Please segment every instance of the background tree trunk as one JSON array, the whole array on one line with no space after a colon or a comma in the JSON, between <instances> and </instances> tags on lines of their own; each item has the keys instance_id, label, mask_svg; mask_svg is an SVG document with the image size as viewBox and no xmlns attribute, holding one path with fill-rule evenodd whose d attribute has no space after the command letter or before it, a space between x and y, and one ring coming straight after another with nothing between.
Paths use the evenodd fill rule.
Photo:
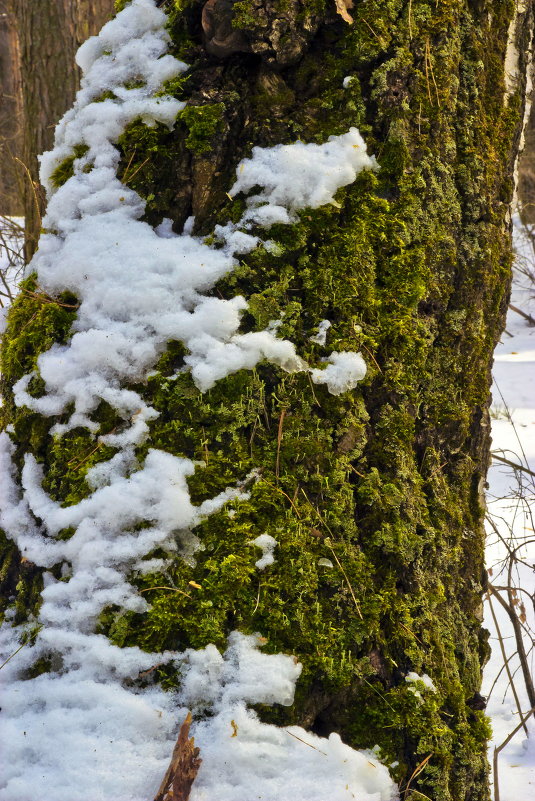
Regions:
<instances>
[{"instance_id":1,"label":"background tree trunk","mask_svg":"<svg viewBox=\"0 0 535 801\"><path fill-rule=\"evenodd\" d=\"M20 62L18 50L18 42L12 16L8 12L7 3L0 3L0 214L9 215L19 215L23 214L22 197L23 188L14 159L14 155L21 152L21 107Z\"/></svg>"},{"instance_id":2,"label":"background tree trunk","mask_svg":"<svg viewBox=\"0 0 535 801\"><path fill-rule=\"evenodd\" d=\"M114 6L113 0L40 0L34 3L23 0L9 0L18 37L22 83L22 138L20 158L23 164L24 178L25 251L27 260L31 259L37 245L44 206L44 192L39 182L37 156L52 147L55 124L72 104L79 84L79 71L74 64L75 51L87 37L96 33L111 14Z\"/></svg>"},{"instance_id":3,"label":"background tree trunk","mask_svg":"<svg viewBox=\"0 0 535 801\"><path fill-rule=\"evenodd\" d=\"M518 180L518 196L521 218L524 223L531 226L535 223L535 103L532 102L531 109L526 126L523 151L519 159Z\"/></svg>"},{"instance_id":4,"label":"background tree trunk","mask_svg":"<svg viewBox=\"0 0 535 801\"><path fill-rule=\"evenodd\" d=\"M139 576L139 588L195 585L203 588L195 597L153 589L150 610L143 615L109 609L98 628L117 644L136 644L151 650L225 645L230 630L258 631L269 638L268 649L295 654L304 666L293 707L261 710L262 718L283 724L298 723L323 736L335 730L353 747L380 746L408 798L438 801L485 801L488 797L486 752L487 724L477 696L488 648L481 624L481 596L485 585L482 495L488 463L490 370L494 346L502 331L510 286L510 200L525 102L526 56L532 33L532 4L519 15L514 1L468 0L358 3L349 26L331 4L245 0L236 4L210 1L201 21L202 3L167 4L176 54L193 66L173 91L188 103L173 132L133 123L121 138L123 180L147 199L146 219L154 225L169 216L178 232L192 214L198 234L209 233L214 223L239 218L244 204L227 196L238 162L255 145L319 141L357 125L381 165L378 174L364 173L337 196L341 204L304 212L295 226L274 226L269 233L278 248L253 252L216 288L222 298L241 293L250 301L242 330L254 330L281 318L280 335L296 342L300 353L312 363L328 352L309 340L321 320L330 319L327 350L363 350L369 374L357 391L337 397L310 385L306 374L286 375L270 364L232 375L201 395L186 371L171 382L165 379L184 363L182 345L173 342L144 389L144 398L161 413L151 426L151 446L207 463L189 481L193 503L199 503L259 468L261 477L234 517L217 512L196 530L204 545L194 566L178 559L168 575ZM9 387L34 365L35 355L69 327L69 312L49 309L28 297L19 300L4 346L5 424L14 423L20 455L30 449L44 465L46 490L59 502L75 503L88 491L82 477L105 454L81 428L56 441L47 433L52 422L15 407ZM38 605L39 575L16 557L4 571L4 598L18 588L18 620ZM262 574L255 571L251 537L270 533L279 542L275 564ZM438 690L417 699L404 679L409 671L430 675ZM104 404L97 415L106 432L118 424ZM506 54L517 54L516 74L505 76ZM20 8L26 31L35 23L30 10Z\"/></svg>"}]
</instances>

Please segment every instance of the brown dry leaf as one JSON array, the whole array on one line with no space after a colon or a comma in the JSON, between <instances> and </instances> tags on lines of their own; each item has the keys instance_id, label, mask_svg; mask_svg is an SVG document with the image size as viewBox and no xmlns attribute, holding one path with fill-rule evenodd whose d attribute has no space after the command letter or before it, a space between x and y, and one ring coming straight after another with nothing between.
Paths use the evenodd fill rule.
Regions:
<instances>
[{"instance_id":1,"label":"brown dry leaf","mask_svg":"<svg viewBox=\"0 0 535 801\"><path fill-rule=\"evenodd\" d=\"M353 0L335 0L336 8L338 14L349 24L353 24L354 21L352 17L348 12L348 9L353 8Z\"/></svg>"},{"instance_id":2,"label":"brown dry leaf","mask_svg":"<svg viewBox=\"0 0 535 801\"><path fill-rule=\"evenodd\" d=\"M193 783L197 775L202 761L199 757L199 748L194 746L194 738L188 736L192 718L189 712L180 729L169 767L154 801L188 801Z\"/></svg>"}]
</instances>

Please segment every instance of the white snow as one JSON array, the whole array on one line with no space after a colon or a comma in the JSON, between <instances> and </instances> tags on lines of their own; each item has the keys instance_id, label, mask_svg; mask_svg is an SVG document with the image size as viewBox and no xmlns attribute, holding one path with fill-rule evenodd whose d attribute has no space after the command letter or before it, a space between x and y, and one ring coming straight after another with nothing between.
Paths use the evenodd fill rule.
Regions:
<instances>
[{"instance_id":1,"label":"white snow","mask_svg":"<svg viewBox=\"0 0 535 801\"><path fill-rule=\"evenodd\" d=\"M326 319L321 321L318 327L317 333L310 337L310 341L325 347L327 337L327 333L332 324L329 320Z\"/></svg>"},{"instance_id":2,"label":"white snow","mask_svg":"<svg viewBox=\"0 0 535 801\"><path fill-rule=\"evenodd\" d=\"M262 557L255 562L256 567L260 570L264 570L267 566L272 564L275 562L274 553L274 548L278 545L277 540L270 535L266 534L262 534L250 542L262 550Z\"/></svg>"},{"instance_id":3,"label":"white snow","mask_svg":"<svg viewBox=\"0 0 535 801\"><path fill-rule=\"evenodd\" d=\"M357 384L366 375L366 365L360 353L348 352L332 352L326 360L328 366L323 369L312 369L311 374L312 380L317 384L326 384L330 393L336 395L341 394L355 388Z\"/></svg>"},{"instance_id":4,"label":"white snow","mask_svg":"<svg viewBox=\"0 0 535 801\"><path fill-rule=\"evenodd\" d=\"M291 656L259 654L255 640L234 634L224 660L212 645L198 652L149 654L134 648L119 649L93 630L101 611L110 605L141 613L148 605L128 580L131 572L148 568L145 559L156 546L190 561L199 543L194 526L229 502L247 498L246 485L258 479L255 470L240 483L195 507L191 501L186 478L203 465L152 448L141 464L134 449L146 439L157 412L125 385L147 379L170 339L182 341L187 349L185 364L198 388L204 392L225 376L266 359L288 371L304 370L334 393L352 390L366 372L360 353L331 353L324 369L309 367L297 353L294 344L278 337L276 320L263 331L239 334L240 316L248 303L240 296L226 300L208 295L219 279L237 266L236 255L249 252L263 241L251 228L269 228L274 222L293 223L299 210L335 202L335 192L375 165L355 127L322 145L298 143L261 150L240 164L233 194L260 186L239 223L215 228L215 247L192 235L192 218L178 236L167 219L154 230L141 220L145 202L115 176L120 157L116 144L126 125L139 118L147 124L172 126L184 103L156 94L164 81L181 73L187 66L167 54L166 16L151 0L135 0L80 49L77 58L84 74L76 102L57 127L54 149L41 158L41 176L50 197L38 253L29 267L46 293L73 292L80 301L70 340L39 355L38 370L47 391L37 399L28 392L31 375L24 376L15 387L15 402L48 417L69 413L68 420L51 428L57 437L79 425L100 432L91 414L104 399L124 421L123 428L100 436L100 441L117 449L113 458L90 469L87 479L91 494L79 503L63 508L44 492L42 468L31 454L26 455L20 484L12 459L13 446L7 432L0 435L0 523L27 560L45 568L40 616L23 627L4 624L1 629L3 722L0 734L4 771L0 781L1 801L29 801L39 787L40 801L145 801L154 795L171 755L177 729L187 710L179 704L198 705L195 686L211 699L213 715L195 726L204 761L194 800L218 785L218 798L250 799L262 776L264 797L303 784L302 801L324 798L384 801L398 796L386 770L370 754L352 751L333 734L327 742L296 728L285 731L260 723L246 703L291 703L300 668ZM154 686L136 689L135 679L161 662L185 661L183 700ZM80 145L86 151L73 162L73 174L58 190L52 185L51 174ZM263 550L255 565L261 570L274 561L275 539L262 534L253 542ZM50 671L31 679L26 672L41 658L51 659ZM218 737L233 719L241 730L228 747ZM45 570L60 564L61 580Z\"/></svg>"},{"instance_id":5,"label":"white snow","mask_svg":"<svg viewBox=\"0 0 535 801\"><path fill-rule=\"evenodd\" d=\"M253 147L253 158L243 160L237 167L237 180L229 192L232 197L240 192L246 193L257 186L263 187L262 191L249 197L247 201L248 209L243 218L244 223L257 224L266 227L276 222L289 223L296 220L295 211L305 208L316 208L333 202L336 191L342 186L352 183L361 170L377 169L377 161L367 154L365 144L358 130L353 127L346 134L330 137L327 143L321 145L299 142L289 145L278 145L272 148Z\"/></svg>"},{"instance_id":6,"label":"white snow","mask_svg":"<svg viewBox=\"0 0 535 801\"><path fill-rule=\"evenodd\" d=\"M27 392L32 375L25 376L14 386L16 402L44 415L60 415L71 402L75 406L68 422L54 426L58 435L78 425L98 431L90 416L103 398L127 421L135 419L130 431L106 438L107 443L119 446L142 441L155 414L135 392L121 388L126 383L145 379L170 339L183 341L188 350L185 361L199 390L205 391L226 376L241 369L251 369L264 358L289 372L309 370L313 381L325 385L334 394L352 390L365 375L365 364L359 353L332 353L326 369L309 368L290 341L279 339L273 329L239 334L240 316L248 304L241 295L228 300L204 295L237 264L233 255L250 251L260 240L238 229L256 224L267 228L274 222L293 223L296 210L333 201L336 190L354 180L358 171L375 167L356 128L321 145L298 143L264 149L254 147L252 158L240 162L234 194L261 184L266 189L247 199L248 209L238 225L216 226L215 233L224 246L217 250L189 233L173 235L167 220L155 230L140 220L144 203L138 195L120 183L114 174L120 157L114 144L126 124L137 116L170 124L183 105L168 98L152 98L155 84L150 74L150 57L159 54L165 46L166 33L143 32L143 25L153 0L138 0L126 9L129 32L133 29L134 12L138 12L138 47L142 64L138 71L131 46L113 32L121 16L104 26L104 45L89 47L92 57L117 39L118 51L92 61L73 110L68 112L58 129L55 149L42 158L42 177L51 195L43 226L55 232L44 235L30 269L37 272L41 288L52 295L68 290L76 294L80 303L71 341L65 345L56 345L38 357L38 371L46 386L46 394L36 399ZM121 77L144 74L146 85L114 100L96 102L112 62ZM49 175L78 142L88 145L88 152L74 163L74 175L57 191L50 184ZM183 70L185 66L166 56L165 77ZM108 78L108 85L117 88L118 80ZM105 70L99 68L100 58L105 60ZM108 115L101 110L108 103Z\"/></svg>"},{"instance_id":7,"label":"white snow","mask_svg":"<svg viewBox=\"0 0 535 801\"><path fill-rule=\"evenodd\" d=\"M436 687L430 677L425 673L420 676L417 672L410 671L405 678L405 681L410 684L409 689L417 698L422 698L422 695L415 685L420 682L425 689L436 693Z\"/></svg>"},{"instance_id":8,"label":"white snow","mask_svg":"<svg viewBox=\"0 0 535 801\"><path fill-rule=\"evenodd\" d=\"M254 711L247 708L247 704L261 703L291 705L301 666L292 658L284 654L267 655L258 651L259 638L234 632L229 639L229 646L223 658L212 645L200 652L189 652L190 665L185 674L182 700L189 706L205 710L208 700L212 715L194 725L193 733L204 760L192 789L190 801L240 801L286 799L297 801L351 801L392 801L399 797L386 767L379 762L372 751L355 751L343 743L335 732L328 739L319 737L297 726L281 728L261 722Z\"/></svg>"}]
</instances>

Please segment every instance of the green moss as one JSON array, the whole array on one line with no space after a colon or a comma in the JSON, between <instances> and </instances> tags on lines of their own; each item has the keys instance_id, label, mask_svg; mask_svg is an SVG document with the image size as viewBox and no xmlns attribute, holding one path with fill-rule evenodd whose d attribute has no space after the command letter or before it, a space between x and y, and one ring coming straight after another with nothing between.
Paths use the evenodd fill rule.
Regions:
<instances>
[{"instance_id":1,"label":"green moss","mask_svg":"<svg viewBox=\"0 0 535 801\"><path fill-rule=\"evenodd\" d=\"M50 177L50 180L53 186L57 188L61 187L68 179L74 175L73 165L75 160L83 157L89 149L87 145L82 144L74 146L72 155L65 159L55 168Z\"/></svg>"},{"instance_id":2,"label":"green moss","mask_svg":"<svg viewBox=\"0 0 535 801\"><path fill-rule=\"evenodd\" d=\"M214 138L221 129L225 107L223 103L217 103L198 106L189 105L180 113L179 117L185 124L188 130L188 134L185 141L186 146L192 151L198 153L203 153L210 150Z\"/></svg>"}]
</instances>

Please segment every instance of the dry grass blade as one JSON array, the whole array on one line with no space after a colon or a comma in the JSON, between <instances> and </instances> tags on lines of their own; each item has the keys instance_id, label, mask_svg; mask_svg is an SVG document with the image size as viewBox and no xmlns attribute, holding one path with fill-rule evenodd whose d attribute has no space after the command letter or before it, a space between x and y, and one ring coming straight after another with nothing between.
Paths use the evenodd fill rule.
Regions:
<instances>
[{"instance_id":1,"label":"dry grass blade","mask_svg":"<svg viewBox=\"0 0 535 801\"><path fill-rule=\"evenodd\" d=\"M280 415L278 428L277 443L276 463L275 470L275 474L277 478L279 477L280 461L280 451L283 434L283 427L286 411L287 410L283 408Z\"/></svg>"},{"instance_id":2,"label":"dry grass blade","mask_svg":"<svg viewBox=\"0 0 535 801\"><path fill-rule=\"evenodd\" d=\"M191 595L177 588L172 587L164 585L159 585L157 586L151 587L140 590L140 593L142 593L154 590L168 590L176 593L181 594L189 598L193 598Z\"/></svg>"},{"instance_id":3,"label":"dry grass blade","mask_svg":"<svg viewBox=\"0 0 535 801\"><path fill-rule=\"evenodd\" d=\"M0 670L1 669L15 656L16 656L26 643L24 643L18 647L16 651L11 654L0 666Z\"/></svg>"},{"instance_id":4,"label":"dry grass blade","mask_svg":"<svg viewBox=\"0 0 535 801\"><path fill-rule=\"evenodd\" d=\"M63 308L74 310L78 310L80 303L71 304L62 302L44 292L37 292L23 288L22 293L36 301L46 304L58 305Z\"/></svg>"},{"instance_id":5,"label":"dry grass blade","mask_svg":"<svg viewBox=\"0 0 535 801\"><path fill-rule=\"evenodd\" d=\"M403 792L406 799L410 786L412 782L425 768L427 764L432 757L433 753L431 753L421 761L416 767L410 777Z\"/></svg>"},{"instance_id":6,"label":"dry grass blade","mask_svg":"<svg viewBox=\"0 0 535 801\"><path fill-rule=\"evenodd\" d=\"M188 801L193 783L198 773L202 761L199 757L199 748L194 746L194 737L188 737L192 719L189 712L180 729L177 741L174 748L170 764L154 801Z\"/></svg>"},{"instance_id":7,"label":"dry grass blade","mask_svg":"<svg viewBox=\"0 0 535 801\"><path fill-rule=\"evenodd\" d=\"M341 563L333 547L328 542L324 542L330 550L346 582L356 608L358 614L361 619L364 619L358 602L348 576ZM333 538L334 539L333 533L328 525L318 510L310 501L304 489L302 487L301 490L310 507L318 517L322 524Z\"/></svg>"},{"instance_id":8,"label":"dry grass blade","mask_svg":"<svg viewBox=\"0 0 535 801\"><path fill-rule=\"evenodd\" d=\"M36 186L39 186L32 178L30 171L27 166L22 160L15 156L14 160L20 164L24 170L31 187L35 204L35 208L37 216L39 223L39 228L42 228L42 223L41 206L37 192Z\"/></svg>"},{"instance_id":9,"label":"dry grass blade","mask_svg":"<svg viewBox=\"0 0 535 801\"><path fill-rule=\"evenodd\" d=\"M285 729L286 733L293 737L297 740L311 748L326 756L328 755L325 752L320 750L310 743L307 742L301 738L291 732L287 729Z\"/></svg>"}]
</instances>

